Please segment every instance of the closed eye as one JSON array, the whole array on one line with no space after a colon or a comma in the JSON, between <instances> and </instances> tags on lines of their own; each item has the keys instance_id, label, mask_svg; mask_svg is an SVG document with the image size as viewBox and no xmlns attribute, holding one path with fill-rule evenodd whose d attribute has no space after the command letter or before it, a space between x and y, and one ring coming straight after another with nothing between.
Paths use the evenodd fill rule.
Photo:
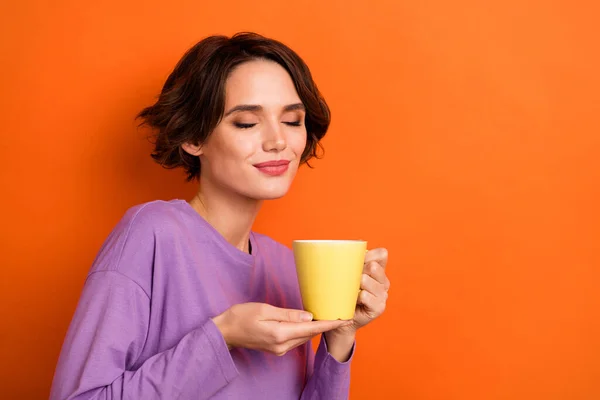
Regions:
<instances>
[{"instance_id":1,"label":"closed eye","mask_svg":"<svg viewBox=\"0 0 600 400\"><path fill-rule=\"evenodd\" d=\"M234 124L237 128L242 129L248 129L253 127L257 124L253 123L243 123L235 122Z\"/></svg>"},{"instance_id":2,"label":"closed eye","mask_svg":"<svg viewBox=\"0 0 600 400\"><path fill-rule=\"evenodd\" d=\"M292 122L285 122L283 123L289 126L292 126L297 127L301 126L301 121L294 121Z\"/></svg>"}]
</instances>

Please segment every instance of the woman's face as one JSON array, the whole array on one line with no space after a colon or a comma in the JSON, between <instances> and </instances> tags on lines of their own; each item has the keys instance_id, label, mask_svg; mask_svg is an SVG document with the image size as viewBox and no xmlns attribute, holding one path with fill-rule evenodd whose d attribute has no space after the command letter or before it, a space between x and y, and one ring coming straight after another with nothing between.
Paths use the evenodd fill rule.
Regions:
<instances>
[{"instance_id":1,"label":"woman's face","mask_svg":"<svg viewBox=\"0 0 600 400\"><path fill-rule=\"evenodd\" d=\"M240 64L231 74L226 83L224 116L207 140L197 151L201 165L201 181L252 199L263 200L279 198L287 192L297 171L306 143L305 110L287 71L275 62L260 60Z\"/></svg>"}]
</instances>

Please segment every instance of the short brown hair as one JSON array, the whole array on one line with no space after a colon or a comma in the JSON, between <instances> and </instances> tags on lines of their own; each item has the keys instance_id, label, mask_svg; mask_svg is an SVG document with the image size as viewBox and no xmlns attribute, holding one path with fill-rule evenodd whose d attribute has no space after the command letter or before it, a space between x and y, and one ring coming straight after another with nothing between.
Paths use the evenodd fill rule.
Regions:
<instances>
[{"instance_id":1,"label":"short brown hair","mask_svg":"<svg viewBox=\"0 0 600 400\"><path fill-rule=\"evenodd\" d=\"M142 119L142 125L146 125L154 130L154 148L151 157L165 168L181 167L185 169L188 181L200 178L200 158L190 155L181 146L187 142L197 145L204 143L223 117L225 102L225 84L228 77L235 67L245 62L258 59L272 60L286 69L294 83L297 92L306 109L305 124L307 131L307 143L300 162L305 163L313 157L318 157L317 150L330 125L330 110L312 78L309 68L298 54L282 43L255 33L243 32L230 37L220 35L210 36L200 41L185 53L167 79L155 104L145 108L136 117Z\"/></svg>"}]
</instances>

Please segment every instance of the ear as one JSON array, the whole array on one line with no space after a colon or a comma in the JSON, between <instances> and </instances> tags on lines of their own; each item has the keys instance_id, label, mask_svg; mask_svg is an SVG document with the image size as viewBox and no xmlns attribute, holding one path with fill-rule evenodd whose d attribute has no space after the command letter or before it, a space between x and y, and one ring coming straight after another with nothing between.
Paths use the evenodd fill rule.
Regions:
<instances>
[{"instance_id":1,"label":"ear","mask_svg":"<svg viewBox=\"0 0 600 400\"><path fill-rule=\"evenodd\" d=\"M182 145L183 150L187 152L189 154L195 156L199 156L203 154L202 146L200 145L195 145L188 142L187 142Z\"/></svg>"}]
</instances>

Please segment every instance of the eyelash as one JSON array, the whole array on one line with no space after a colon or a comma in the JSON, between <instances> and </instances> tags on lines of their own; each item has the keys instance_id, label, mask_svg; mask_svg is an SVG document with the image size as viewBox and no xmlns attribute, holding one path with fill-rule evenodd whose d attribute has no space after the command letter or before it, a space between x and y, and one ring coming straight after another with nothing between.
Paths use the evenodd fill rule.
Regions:
<instances>
[{"instance_id":1,"label":"eyelash","mask_svg":"<svg viewBox=\"0 0 600 400\"><path fill-rule=\"evenodd\" d=\"M235 126L240 129L248 129L253 127L257 124L251 124L237 123L238 122L234 123Z\"/></svg>"},{"instance_id":2,"label":"eyelash","mask_svg":"<svg viewBox=\"0 0 600 400\"><path fill-rule=\"evenodd\" d=\"M235 126L240 129L249 129L255 126L257 124L251 124L237 123L238 122L234 123ZM297 127L301 126L301 121L295 121L293 122L283 122L287 125L290 126Z\"/></svg>"}]
</instances>

